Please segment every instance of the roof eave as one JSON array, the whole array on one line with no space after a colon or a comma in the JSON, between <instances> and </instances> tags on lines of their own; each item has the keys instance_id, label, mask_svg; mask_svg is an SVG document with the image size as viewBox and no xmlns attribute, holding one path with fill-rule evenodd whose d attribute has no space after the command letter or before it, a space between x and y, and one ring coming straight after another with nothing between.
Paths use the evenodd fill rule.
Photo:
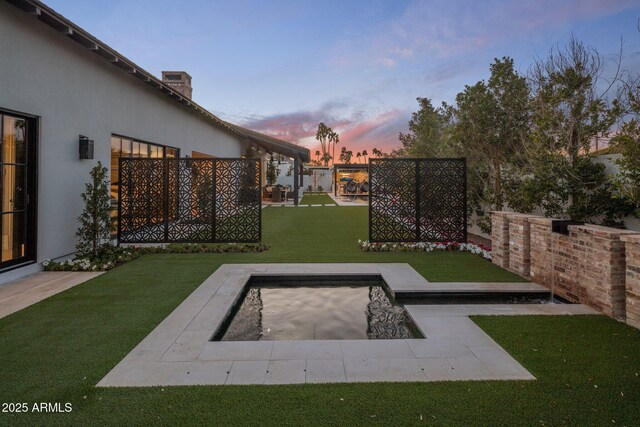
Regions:
<instances>
[{"instance_id":1,"label":"roof eave","mask_svg":"<svg viewBox=\"0 0 640 427\"><path fill-rule=\"evenodd\" d=\"M216 116L200 105L176 91L149 72L131 61L118 52L89 33L68 20L51 8L38 0L5 0L9 3L35 17L55 30L64 34L82 46L105 59L113 65L138 78L143 82L194 111L204 116L219 128L243 140L249 140L268 149L270 145L272 150L293 157L297 156L304 161L310 161L310 155L308 150L298 146L298 151L285 145L295 145L282 140L280 143L268 142L271 137L228 123Z\"/></svg>"}]
</instances>

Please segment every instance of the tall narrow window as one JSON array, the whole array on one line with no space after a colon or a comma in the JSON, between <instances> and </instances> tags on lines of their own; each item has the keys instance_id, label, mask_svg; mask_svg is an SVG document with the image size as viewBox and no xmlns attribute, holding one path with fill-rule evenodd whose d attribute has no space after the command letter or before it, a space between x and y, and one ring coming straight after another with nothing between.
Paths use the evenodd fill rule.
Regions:
<instances>
[{"instance_id":1,"label":"tall narrow window","mask_svg":"<svg viewBox=\"0 0 640 427\"><path fill-rule=\"evenodd\" d=\"M29 208L29 195L30 175L33 165L29 164L29 159L31 123L29 119L15 116L11 114L4 114L0 113L0 141L1 145L0 162L0 224L1 234L0 268L28 260L32 255L30 245L34 243L29 241L29 237L34 229L34 220Z\"/></svg>"}]
</instances>

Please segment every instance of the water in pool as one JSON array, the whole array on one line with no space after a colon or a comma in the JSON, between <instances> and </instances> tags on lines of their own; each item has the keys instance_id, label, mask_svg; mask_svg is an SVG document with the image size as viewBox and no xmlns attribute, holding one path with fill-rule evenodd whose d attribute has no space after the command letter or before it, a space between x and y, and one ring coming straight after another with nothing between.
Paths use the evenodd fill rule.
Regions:
<instances>
[{"instance_id":1,"label":"water in pool","mask_svg":"<svg viewBox=\"0 0 640 427\"><path fill-rule=\"evenodd\" d=\"M287 340L359 339L392 339L421 337L409 319L403 307L393 304L386 294L382 285L329 286L325 284L318 286L250 286L243 301L227 325L214 339L225 341Z\"/></svg>"}]
</instances>

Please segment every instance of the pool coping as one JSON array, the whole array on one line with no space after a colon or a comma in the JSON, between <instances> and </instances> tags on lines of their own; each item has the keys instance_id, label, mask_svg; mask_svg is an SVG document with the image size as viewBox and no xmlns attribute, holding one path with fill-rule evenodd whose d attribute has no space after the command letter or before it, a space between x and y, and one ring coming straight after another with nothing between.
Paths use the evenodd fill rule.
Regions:
<instances>
[{"instance_id":1,"label":"pool coping","mask_svg":"<svg viewBox=\"0 0 640 427\"><path fill-rule=\"evenodd\" d=\"M290 275L380 275L392 293L440 291L444 289L473 290L503 290L528 292L541 289L539 285L528 283L430 283L407 264L340 263L326 264L226 264L221 266L194 291L96 385L103 387L118 387L233 384L281 384L388 381L499 380L534 380L533 376L466 316L488 310L489 314L583 314L595 312L585 306L575 305L570 309L548 305L543 309L530 305L499 305L431 306L417 305L407 306L407 311L426 339L370 340L261 341L235 342L209 341L233 307L251 276Z\"/></svg>"}]
</instances>

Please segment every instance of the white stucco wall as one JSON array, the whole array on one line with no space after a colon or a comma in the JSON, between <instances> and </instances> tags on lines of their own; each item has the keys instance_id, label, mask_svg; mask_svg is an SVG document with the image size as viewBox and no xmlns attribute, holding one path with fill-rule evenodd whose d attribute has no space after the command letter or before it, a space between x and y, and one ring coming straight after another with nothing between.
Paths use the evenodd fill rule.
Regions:
<instances>
[{"instance_id":1,"label":"white stucco wall","mask_svg":"<svg viewBox=\"0 0 640 427\"><path fill-rule=\"evenodd\" d=\"M8 109L39 117L38 164L38 217L37 262L74 252L76 220L82 209L81 196L90 170L98 161L110 166L110 134L118 134L141 140L181 148L181 156L190 155L193 150L219 157L239 157L245 148L240 141L215 127L211 122L125 72L29 15L4 2L0 2L0 109ZM78 137L82 133L95 141L95 160L78 160ZM197 97L197 81L194 91Z\"/></svg>"}]
</instances>

